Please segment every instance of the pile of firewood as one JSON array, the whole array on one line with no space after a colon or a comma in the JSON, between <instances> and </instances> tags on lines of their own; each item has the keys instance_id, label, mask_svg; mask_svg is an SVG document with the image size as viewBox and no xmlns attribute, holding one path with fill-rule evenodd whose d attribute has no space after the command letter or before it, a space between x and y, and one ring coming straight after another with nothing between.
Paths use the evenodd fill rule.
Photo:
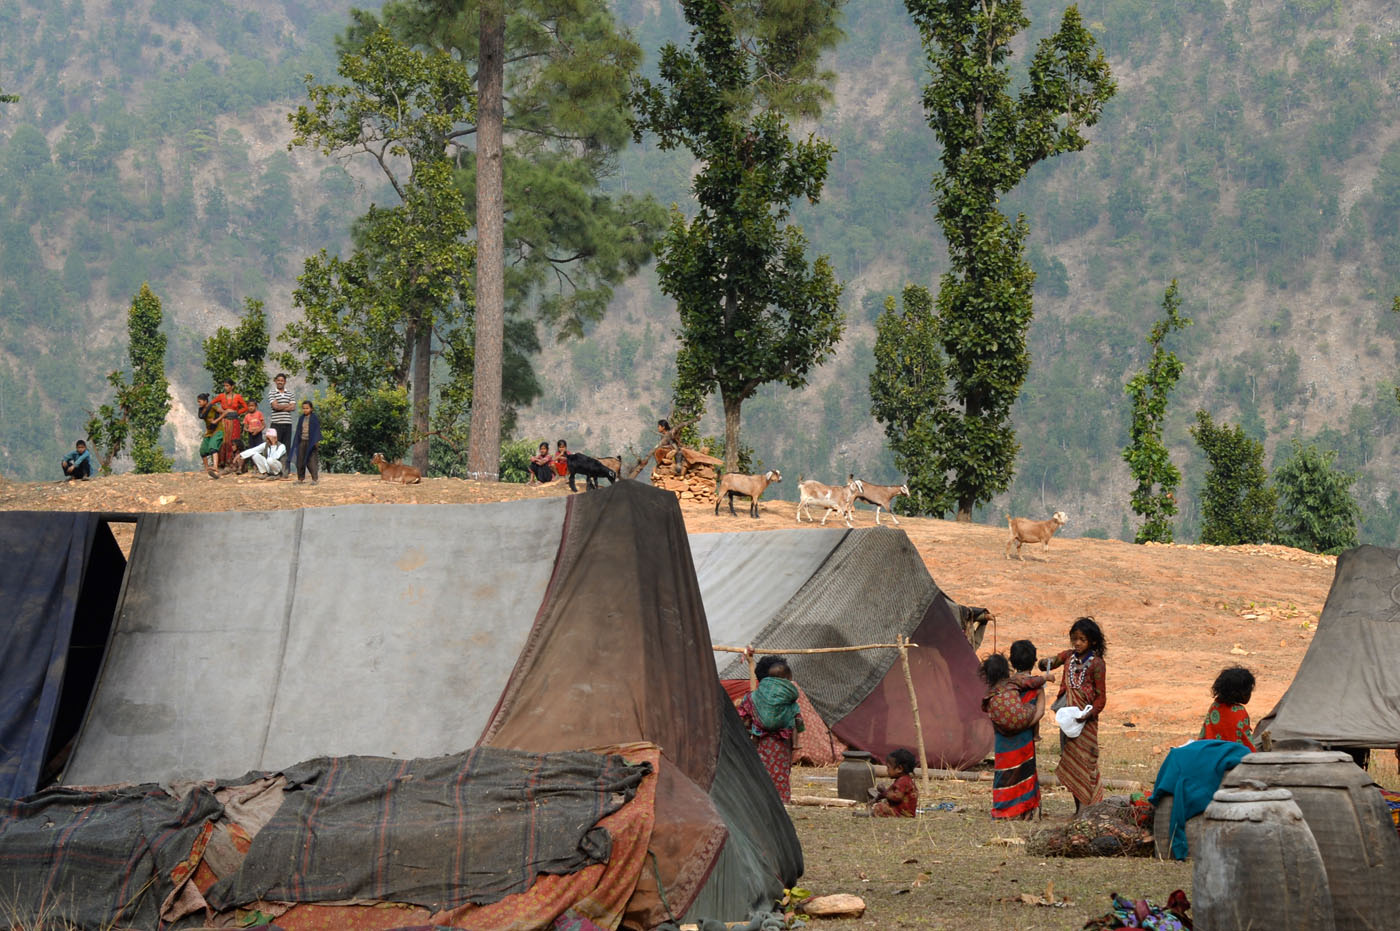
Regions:
<instances>
[{"instance_id":1,"label":"pile of firewood","mask_svg":"<svg viewBox=\"0 0 1400 931\"><path fill-rule=\"evenodd\" d=\"M674 464L675 448L663 447L653 452L658 464L652 470L650 480L653 485L674 492L681 500L713 503L716 481L715 467L720 461L700 451L683 448L685 462L680 475L676 474Z\"/></svg>"}]
</instances>

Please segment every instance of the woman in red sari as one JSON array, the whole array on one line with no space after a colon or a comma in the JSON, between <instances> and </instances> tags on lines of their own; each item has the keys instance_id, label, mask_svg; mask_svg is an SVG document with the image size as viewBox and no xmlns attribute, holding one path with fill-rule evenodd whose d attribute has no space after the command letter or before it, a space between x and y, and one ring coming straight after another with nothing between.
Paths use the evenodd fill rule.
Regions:
<instances>
[{"instance_id":1,"label":"woman in red sari","mask_svg":"<svg viewBox=\"0 0 1400 931\"><path fill-rule=\"evenodd\" d=\"M1243 744L1253 751L1257 749L1252 742L1250 721L1246 706L1252 695L1256 682L1254 675L1247 668L1240 666L1231 666L1221 671L1213 683L1212 689L1215 700L1206 714L1198 739L1219 739Z\"/></svg>"},{"instance_id":2,"label":"woman in red sari","mask_svg":"<svg viewBox=\"0 0 1400 931\"><path fill-rule=\"evenodd\" d=\"M797 733L804 729L798 706L798 689L792 681L791 670L782 656L768 655L757 662L755 670L759 686L741 700L737 710L749 733L765 769L772 780L781 800L786 803L791 800L790 774Z\"/></svg>"},{"instance_id":3,"label":"woman in red sari","mask_svg":"<svg viewBox=\"0 0 1400 931\"><path fill-rule=\"evenodd\" d=\"M1104 797L1099 765L1098 722L1106 702L1106 642L1099 626L1092 617L1081 617L1072 624L1069 635L1071 649L1041 661L1041 668L1047 670L1066 666L1054 707L1090 708L1078 717L1085 724L1079 736L1071 738L1061 734L1061 759L1055 773L1063 786L1069 789L1075 800L1077 816L1083 807L1099 802Z\"/></svg>"},{"instance_id":4,"label":"woman in red sari","mask_svg":"<svg viewBox=\"0 0 1400 931\"><path fill-rule=\"evenodd\" d=\"M250 410L247 401L235 391L232 379L224 379L222 392L211 400L220 406L223 412L222 428L224 433L224 438L219 454L219 464L223 469L237 464L237 455L241 450L241 417Z\"/></svg>"}]
</instances>

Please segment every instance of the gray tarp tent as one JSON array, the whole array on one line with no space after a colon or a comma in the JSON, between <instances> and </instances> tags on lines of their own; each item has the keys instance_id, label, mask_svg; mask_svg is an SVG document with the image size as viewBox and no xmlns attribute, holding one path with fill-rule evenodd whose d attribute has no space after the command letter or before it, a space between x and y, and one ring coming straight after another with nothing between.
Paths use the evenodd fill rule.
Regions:
<instances>
[{"instance_id":1,"label":"gray tarp tent","mask_svg":"<svg viewBox=\"0 0 1400 931\"><path fill-rule=\"evenodd\" d=\"M1312 640L1291 684L1273 710L1257 724L1256 733L1270 732L1274 740L1307 739L1335 748L1390 748L1400 744L1400 550L1366 545L1345 552L1338 558L1334 579Z\"/></svg>"},{"instance_id":2,"label":"gray tarp tent","mask_svg":"<svg viewBox=\"0 0 1400 931\"><path fill-rule=\"evenodd\" d=\"M150 515L139 526L106 660L64 781L68 785L223 778L251 770L278 770L312 758L358 754L407 758L439 757L477 744L547 753L645 740L662 747L651 870L639 881L636 914L652 924L670 910L733 920L779 896L801 873L801 854L791 825L719 686L682 518L673 495L626 481L602 492L510 504L455 506L353 506L286 512Z\"/></svg>"},{"instance_id":3,"label":"gray tarp tent","mask_svg":"<svg viewBox=\"0 0 1400 931\"><path fill-rule=\"evenodd\" d=\"M980 704L985 689L978 676L977 658L961 629L961 609L941 592L903 531L889 528L854 529L802 529L732 534L693 534L690 542L713 643L784 650L894 642L901 634L920 646L909 653L929 764L960 769L984 759L992 750L993 730ZM917 737L902 667L895 648L868 651L788 656L795 678L833 733L845 743L871 752L882 758L899 746L917 752ZM747 678L746 661L731 654L719 658L722 679Z\"/></svg>"}]
</instances>

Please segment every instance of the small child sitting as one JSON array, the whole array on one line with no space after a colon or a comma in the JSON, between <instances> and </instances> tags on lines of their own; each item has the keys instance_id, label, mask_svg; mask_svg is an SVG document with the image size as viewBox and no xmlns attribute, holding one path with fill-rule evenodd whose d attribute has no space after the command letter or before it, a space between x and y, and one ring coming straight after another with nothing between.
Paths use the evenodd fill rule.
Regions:
<instances>
[{"instance_id":1,"label":"small child sitting","mask_svg":"<svg viewBox=\"0 0 1400 931\"><path fill-rule=\"evenodd\" d=\"M918 808L918 789L912 777L916 767L914 755L908 749L898 748L891 752L886 761L887 771L894 781L879 790L870 812L873 817L916 817Z\"/></svg>"},{"instance_id":2,"label":"small child sitting","mask_svg":"<svg viewBox=\"0 0 1400 931\"><path fill-rule=\"evenodd\" d=\"M1246 667L1233 666L1223 669L1217 676L1212 687L1215 700L1206 714L1198 739L1216 739L1241 743L1253 751L1257 750L1251 739L1251 727L1246 705L1250 699L1256 683L1255 677Z\"/></svg>"}]
</instances>

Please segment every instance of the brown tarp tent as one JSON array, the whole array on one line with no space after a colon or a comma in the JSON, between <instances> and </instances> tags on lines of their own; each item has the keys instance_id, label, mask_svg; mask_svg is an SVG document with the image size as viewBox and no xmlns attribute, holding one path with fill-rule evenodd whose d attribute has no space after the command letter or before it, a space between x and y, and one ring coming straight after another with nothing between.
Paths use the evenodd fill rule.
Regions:
<instances>
[{"instance_id":1,"label":"brown tarp tent","mask_svg":"<svg viewBox=\"0 0 1400 931\"><path fill-rule=\"evenodd\" d=\"M511 504L456 506L352 506L288 512L148 515L139 524L103 670L63 781L67 785L159 783L285 770L303 761L361 755L409 760L452 755L478 745L539 753L649 743L659 746L650 852L637 876L626 921L639 927L686 915L734 920L770 903L801 874L801 853L790 823L719 684L684 527L674 496L625 481L604 491Z\"/></svg>"}]
</instances>

